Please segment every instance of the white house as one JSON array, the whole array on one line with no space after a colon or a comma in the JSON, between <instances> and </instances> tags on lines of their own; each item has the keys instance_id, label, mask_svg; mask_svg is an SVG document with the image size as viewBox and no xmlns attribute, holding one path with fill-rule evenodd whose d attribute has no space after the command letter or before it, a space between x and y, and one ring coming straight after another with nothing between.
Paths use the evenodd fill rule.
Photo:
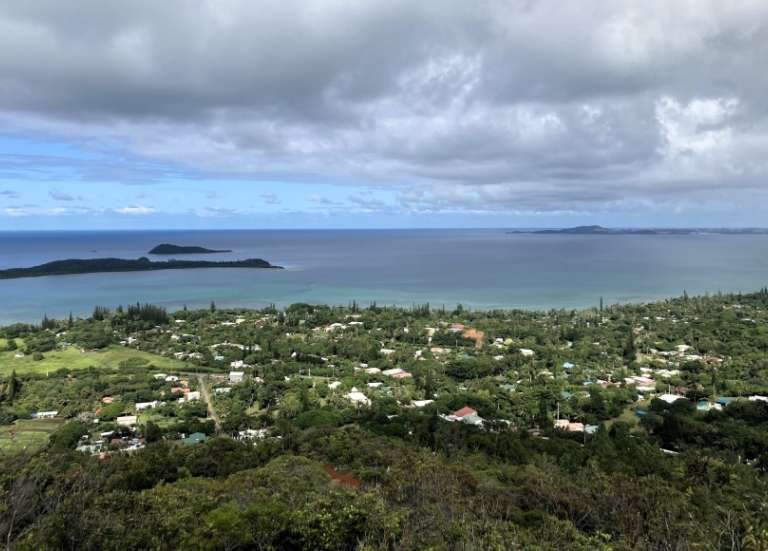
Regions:
<instances>
[{"instance_id":1,"label":"white house","mask_svg":"<svg viewBox=\"0 0 768 551\"><path fill-rule=\"evenodd\" d=\"M353 387L351 391L344 396L349 400L357 405L363 405L367 406L370 405L370 401L368 397L357 389Z\"/></svg>"},{"instance_id":2,"label":"white house","mask_svg":"<svg viewBox=\"0 0 768 551\"><path fill-rule=\"evenodd\" d=\"M50 419L55 417L58 415L58 411L42 411L40 412L33 413L32 412L31 417L37 419Z\"/></svg>"},{"instance_id":3,"label":"white house","mask_svg":"<svg viewBox=\"0 0 768 551\"><path fill-rule=\"evenodd\" d=\"M187 402L195 401L200 399L201 396L199 391L192 391L188 393L187 394L185 400Z\"/></svg>"},{"instance_id":4,"label":"white house","mask_svg":"<svg viewBox=\"0 0 768 551\"><path fill-rule=\"evenodd\" d=\"M342 385L342 383L338 381L335 381L328 384L329 389L334 390L338 388Z\"/></svg>"},{"instance_id":5,"label":"white house","mask_svg":"<svg viewBox=\"0 0 768 551\"><path fill-rule=\"evenodd\" d=\"M525 348L520 348L519 351L522 356L527 357L532 357L536 354L533 350Z\"/></svg>"},{"instance_id":6,"label":"white house","mask_svg":"<svg viewBox=\"0 0 768 551\"><path fill-rule=\"evenodd\" d=\"M154 401L148 402L144 402L136 403L135 406L137 411L139 411L156 408L159 402L156 400Z\"/></svg>"},{"instance_id":7,"label":"white house","mask_svg":"<svg viewBox=\"0 0 768 551\"><path fill-rule=\"evenodd\" d=\"M116 422L118 426L131 427L135 426L137 423L137 416L133 415L126 416L121 416L116 418Z\"/></svg>"},{"instance_id":8,"label":"white house","mask_svg":"<svg viewBox=\"0 0 768 551\"><path fill-rule=\"evenodd\" d=\"M236 371L231 371L229 374L229 381L231 384L235 384L240 383L243 381L244 377L244 372Z\"/></svg>"},{"instance_id":9,"label":"white house","mask_svg":"<svg viewBox=\"0 0 768 551\"><path fill-rule=\"evenodd\" d=\"M669 404L671 404L678 400L683 399L684 399L684 396L673 394L666 393L659 396L657 397L661 400Z\"/></svg>"}]
</instances>

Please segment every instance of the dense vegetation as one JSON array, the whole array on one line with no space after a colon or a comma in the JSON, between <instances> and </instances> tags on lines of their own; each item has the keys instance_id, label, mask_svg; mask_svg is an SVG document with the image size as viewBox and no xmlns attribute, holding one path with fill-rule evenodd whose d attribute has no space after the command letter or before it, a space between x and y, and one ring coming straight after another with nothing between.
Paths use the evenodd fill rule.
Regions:
<instances>
[{"instance_id":1,"label":"dense vegetation","mask_svg":"<svg viewBox=\"0 0 768 551\"><path fill-rule=\"evenodd\" d=\"M152 305L96 309L89 319L45 320L39 325L14 325L0 329L0 362L10 366L38 353L40 371L0 371L0 424L12 435L34 430L35 418L48 411L48 443L10 447L0 457L0 533L11 549L670 549L768 549L768 290L752 294L681 298L645 305L614 306L583 311L503 311L435 310L426 305L407 309L296 304L283 310L184 310L170 314ZM57 350L76 348L87 358L117 347L126 352L116 364L76 370L43 368ZM160 366L171 360L185 367L171 371Z\"/></svg>"}]
</instances>

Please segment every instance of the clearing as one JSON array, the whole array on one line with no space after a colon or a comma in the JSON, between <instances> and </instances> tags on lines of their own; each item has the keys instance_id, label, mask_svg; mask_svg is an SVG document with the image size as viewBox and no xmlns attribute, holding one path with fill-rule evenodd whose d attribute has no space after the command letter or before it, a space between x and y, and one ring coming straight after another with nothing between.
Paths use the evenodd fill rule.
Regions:
<instances>
[{"instance_id":1,"label":"clearing","mask_svg":"<svg viewBox=\"0 0 768 551\"><path fill-rule=\"evenodd\" d=\"M112 346L102 350L84 352L75 347L69 347L65 349L46 352L43 360L34 361L30 354L20 358L15 357L16 352L0 352L0 376L9 375L14 368L17 373L43 373L55 371L64 368L74 370L91 368L112 368L117 369L122 361L134 358L143 358L160 370L177 371L182 371L190 367L183 362L130 348Z\"/></svg>"},{"instance_id":2,"label":"clearing","mask_svg":"<svg viewBox=\"0 0 768 551\"><path fill-rule=\"evenodd\" d=\"M20 419L9 425L0 426L0 454L11 454L26 451L34 451L44 446L48 441L50 435L64 423L64 419Z\"/></svg>"}]
</instances>

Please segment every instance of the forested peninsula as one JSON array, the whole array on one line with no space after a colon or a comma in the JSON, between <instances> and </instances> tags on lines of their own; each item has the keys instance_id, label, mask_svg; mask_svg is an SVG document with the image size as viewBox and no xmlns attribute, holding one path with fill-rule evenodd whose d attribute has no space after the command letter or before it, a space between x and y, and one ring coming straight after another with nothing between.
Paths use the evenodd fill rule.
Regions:
<instances>
[{"instance_id":1,"label":"forested peninsula","mask_svg":"<svg viewBox=\"0 0 768 551\"><path fill-rule=\"evenodd\" d=\"M202 261L182 260L152 261L145 257L134 260L114 258L80 259L71 259L55 261L32 267L0 270L0 279L9 279L33 277L97 273L165 270L176 269L216 268L243 268L282 269L282 267L273 265L262 259L250 259L231 261Z\"/></svg>"}]
</instances>

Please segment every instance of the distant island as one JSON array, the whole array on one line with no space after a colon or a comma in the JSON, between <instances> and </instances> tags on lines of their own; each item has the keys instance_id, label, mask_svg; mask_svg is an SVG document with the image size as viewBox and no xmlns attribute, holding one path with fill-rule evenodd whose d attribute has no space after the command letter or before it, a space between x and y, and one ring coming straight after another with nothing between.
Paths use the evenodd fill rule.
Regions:
<instances>
[{"instance_id":1,"label":"distant island","mask_svg":"<svg viewBox=\"0 0 768 551\"><path fill-rule=\"evenodd\" d=\"M10 279L34 277L96 273L146 271L178 269L216 268L247 268L270 269L282 269L281 266L272 265L264 259L251 259L232 261L200 261L184 260L152 261L145 257L134 260L114 258L82 259L71 259L55 261L32 267L0 270L0 279Z\"/></svg>"},{"instance_id":2,"label":"distant island","mask_svg":"<svg viewBox=\"0 0 768 551\"><path fill-rule=\"evenodd\" d=\"M752 235L768 234L768 229L764 228L608 228L597 225L586 225L567 228L531 230L513 230L506 233L511 234L558 234L581 235L678 235L711 234Z\"/></svg>"},{"instance_id":3,"label":"distant island","mask_svg":"<svg viewBox=\"0 0 768 551\"><path fill-rule=\"evenodd\" d=\"M172 255L195 254L205 254L226 253L233 252L230 250L215 250L197 246L182 246L165 243L157 246L151 250L148 254L157 255Z\"/></svg>"}]
</instances>

